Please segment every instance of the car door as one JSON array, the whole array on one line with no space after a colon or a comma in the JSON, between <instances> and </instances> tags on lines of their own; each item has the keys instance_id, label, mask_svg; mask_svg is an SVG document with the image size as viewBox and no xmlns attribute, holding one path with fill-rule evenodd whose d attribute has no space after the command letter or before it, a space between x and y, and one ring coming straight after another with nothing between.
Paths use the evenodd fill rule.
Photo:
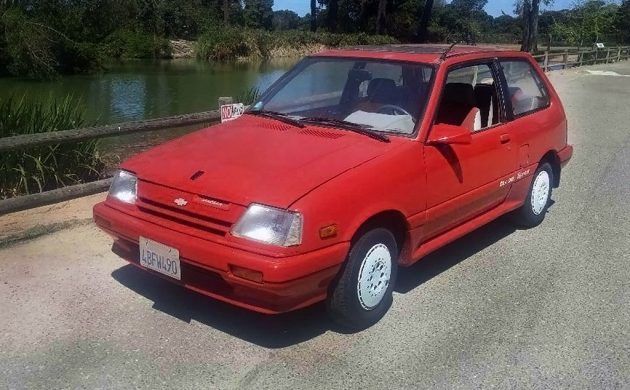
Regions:
<instances>
[{"instance_id":1,"label":"car door","mask_svg":"<svg viewBox=\"0 0 630 390\"><path fill-rule=\"evenodd\" d=\"M511 186L510 176L517 167L517 150L513 146L510 124L506 121L499 69L495 62L489 60L485 62L466 63L448 69L434 123L444 123L461 126L463 117L476 107L479 111L475 127L472 131L470 144L433 145L424 144L424 152L427 176L427 208L424 238L428 239L446 231L500 204L506 197Z\"/></svg>"}]
</instances>

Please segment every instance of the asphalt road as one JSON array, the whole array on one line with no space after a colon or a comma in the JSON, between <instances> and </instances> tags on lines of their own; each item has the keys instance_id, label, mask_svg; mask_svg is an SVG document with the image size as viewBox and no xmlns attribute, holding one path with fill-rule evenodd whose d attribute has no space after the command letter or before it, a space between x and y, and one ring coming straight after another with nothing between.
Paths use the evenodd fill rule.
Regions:
<instances>
[{"instance_id":1,"label":"asphalt road","mask_svg":"<svg viewBox=\"0 0 630 390\"><path fill-rule=\"evenodd\" d=\"M567 110L575 156L563 174L561 188L554 193L555 201L543 225L531 230L515 230L506 220L497 220L401 272L391 311L379 324L358 334L343 334L327 320L322 305L286 315L273 317L255 314L199 296L132 268L109 251L111 240L91 225L77 226L0 250L0 388L182 388L426 388L629 388L630 380L630 77L590 74L585 69L599 69L630 75L630 62L551 73Z\"/></svg>"}]
</instances>

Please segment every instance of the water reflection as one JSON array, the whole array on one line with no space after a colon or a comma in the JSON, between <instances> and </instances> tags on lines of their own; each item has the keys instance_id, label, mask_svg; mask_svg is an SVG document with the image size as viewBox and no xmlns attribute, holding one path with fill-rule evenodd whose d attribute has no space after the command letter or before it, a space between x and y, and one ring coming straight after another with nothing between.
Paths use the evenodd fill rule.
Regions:
<instances>
[{"instance_id":1,"label":"water reflection","mask_svg":"<svg viewBox=\"0 0 630 390\"><path fill-rule=\"evenodd\" d=\"M92 75L78 75L62 77L53 81L34 81L11 78L0 78L0 99L13 95L22 96L34 100L62 99L67 95L72 95L80 100L85 107L86 117L89 121L100 123L109 123L158 117L216 109L218 96L236 96L255 86L263 91L295 63L298 59L278 59L270 62L209 63L192 60L152 61L136 61L110 64L104 73Z\"/></svg>"},{"instance_id":2,"label":"water reflection","mask_svg":"<svg viewBox=\"0 0 630 390\"><path fill-rule=\"evenodd\" d=\"M60 100L71 94L84 106L86 120L92 124L108 124L125 121L146 119L215 109L219 96L237 96L253 87L264 91L299 59L280 59L269 62L209 63L191 60L153 61L135 61L111 64L106 71L99 74L66 76L52 81L36 81L13 78L0 78L0 99L13 95L39 101ZM113 167L127 157L164 141L195 130L204 126L191 127L136 134L103 139L101 143L101 149L109 166Z\"/></svg>"}]
</instances>

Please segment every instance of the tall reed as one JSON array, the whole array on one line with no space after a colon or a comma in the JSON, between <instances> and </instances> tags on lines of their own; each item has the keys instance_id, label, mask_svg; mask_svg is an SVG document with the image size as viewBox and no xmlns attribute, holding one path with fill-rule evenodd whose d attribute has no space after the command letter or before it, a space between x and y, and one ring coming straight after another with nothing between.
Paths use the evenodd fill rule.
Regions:
<instances>
[{"instance_id":1,"label":"tall reed","mask_svg":"<svg viewBox=\"0 0 630 390\"><path fill-rule=\"evenodd\" d=\"M68 143L27 148L14 151L4 152L0 155L0 199L44 191L101 178L104 165L98 150L98 140ZM0 137L49 132L75 128L84 126L83 109L76 98L68 97L60 101L53 100L48 104L27 101L24 97L18 99L12 97L5 100L0 100Z\"/></svg>"}]
</instances>

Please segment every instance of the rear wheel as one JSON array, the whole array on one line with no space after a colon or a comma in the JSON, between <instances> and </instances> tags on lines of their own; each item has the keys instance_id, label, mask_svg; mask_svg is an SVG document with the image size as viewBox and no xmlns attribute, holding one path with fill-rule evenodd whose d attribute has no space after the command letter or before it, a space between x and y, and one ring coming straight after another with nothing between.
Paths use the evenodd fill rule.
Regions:
<instances>
[{"instance_id":1,"label":"rear wheel","mask_svg":"<svg viewBox=\"0 0 630 390\"><path fill-rule=\"evenodd\" d=\"M514 213L514 219L517 224L524 227L535 227L543 221L551 200L553 177L553 169L549 163L545 162L539 166L534 175L527 197L523 206Z\"/></svg>"},{"instance_id":2,"label":"rear wheel","mask_svg":"<svg viewBox=\"0 0 630 390\"><path fill-rule=\"evenodd\" d=\"M328 313L334 321L351 330L359 330L369 327L377 322L385 315L392 303L392 293L397 273L398 248L394 236L389 230L382 228L376 228L366 232L355 241L351 248L346 262L338 278L331 288L327 302Z\"/></svg>"}]
</instances>

